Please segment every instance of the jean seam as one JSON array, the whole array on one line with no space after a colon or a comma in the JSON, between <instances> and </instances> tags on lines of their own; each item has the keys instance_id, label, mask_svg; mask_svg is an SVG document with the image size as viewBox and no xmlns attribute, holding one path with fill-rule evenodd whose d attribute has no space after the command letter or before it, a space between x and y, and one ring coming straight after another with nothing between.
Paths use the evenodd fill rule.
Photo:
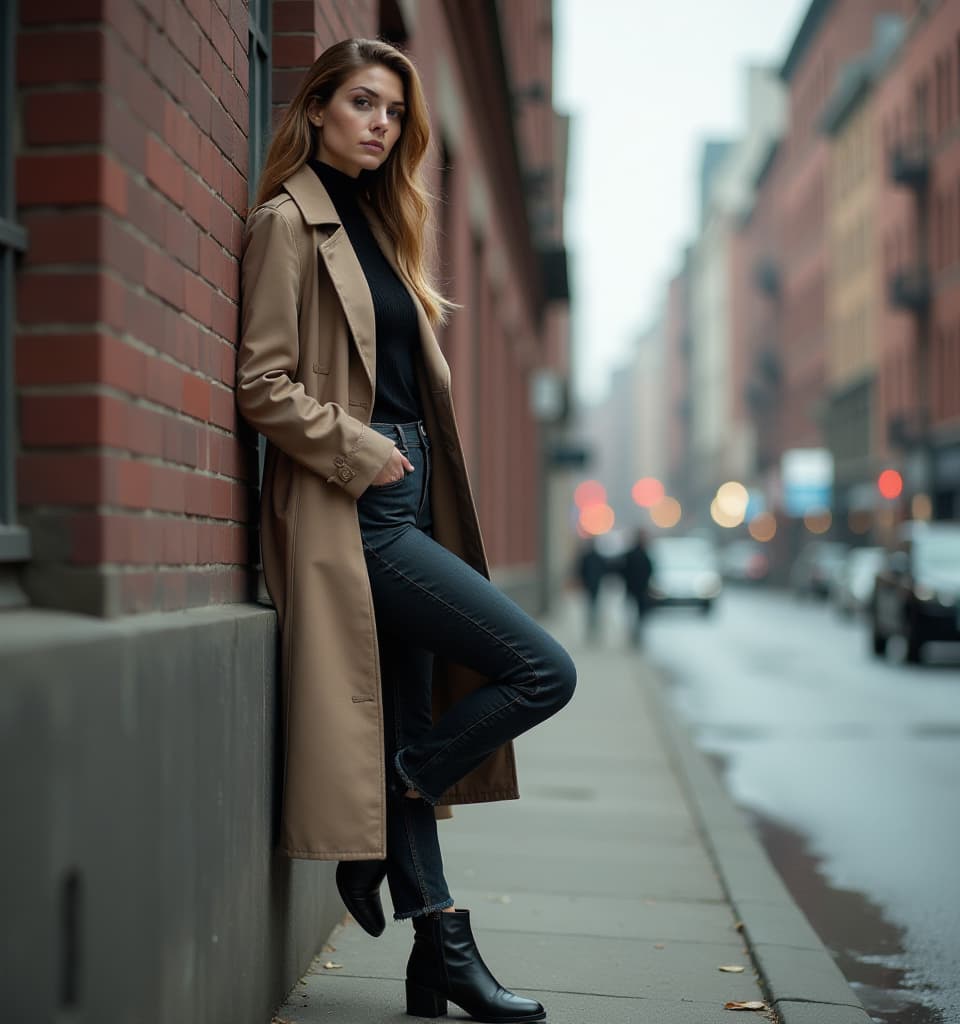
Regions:
<instances>
[{"instance_id":1,"label":"jean seam","mask_svg":"<svg viewBox=\"0 0 960 1024\"><path fill-rule=\"evenodd\" d=\"M421 899L424 904L428 904L428 897L421 864L416 845L412 832L408 812L409 808L401 803L399 810L401 817L403 828ZM400 704L400 693L396 674L394 672L392 683L394 698L394 734L395 746L399 748L403 740L399 710ZM398 798L402 801L406 799L402 795Z\"/></svg>"}]
</instances>

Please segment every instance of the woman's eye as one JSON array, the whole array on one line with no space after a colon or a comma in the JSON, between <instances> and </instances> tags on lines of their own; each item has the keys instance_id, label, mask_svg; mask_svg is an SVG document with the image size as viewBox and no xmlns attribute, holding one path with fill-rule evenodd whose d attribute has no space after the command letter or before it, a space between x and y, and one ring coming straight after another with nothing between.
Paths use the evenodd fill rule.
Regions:
<instances>
[{"instance_id":1,"label":"woman's eye","mask_svg":"<svg viewBox=\"0 0 960 1024\"><path fill-rule=\"evenodd\" d=\"M369 102L368 98L364 97L357 97L355 100L355 105L364 108L369 106Z\"/></svg>"},{"instance_id":2,"label":"woman's eye","mask_svg":"<svg viewBox=\"0 0 960 1024\"><path fill-rule=\"evenodd\" d=\"M393 109L388 112L388 116L398 120L402 119L403 115L403 111L398 109Z\"/></svg>"}]
</instances>

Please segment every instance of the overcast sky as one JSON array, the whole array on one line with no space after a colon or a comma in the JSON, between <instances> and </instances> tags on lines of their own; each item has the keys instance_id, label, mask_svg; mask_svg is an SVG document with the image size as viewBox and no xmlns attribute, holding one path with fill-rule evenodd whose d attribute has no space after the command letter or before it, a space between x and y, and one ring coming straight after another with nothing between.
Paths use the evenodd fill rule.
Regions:
<instances>
[{"instance_id":1,"label":"overcast sky","mask_svg":"<svg viewBox=\"0 0 960 1024\"><path fill-rule=\"evenodd\" d=\"M588 401L602 396L610 370L620 363L629 343L651 318L679 261L684 244L692 239L697 210L697 173L701 143L707 137L735 137L745 118L745 66L750 63L781 65L810 0L559 0L555 0L555 107L573 116L565 232L571 255L577 393Z\"/></svg>"}]
</instances>

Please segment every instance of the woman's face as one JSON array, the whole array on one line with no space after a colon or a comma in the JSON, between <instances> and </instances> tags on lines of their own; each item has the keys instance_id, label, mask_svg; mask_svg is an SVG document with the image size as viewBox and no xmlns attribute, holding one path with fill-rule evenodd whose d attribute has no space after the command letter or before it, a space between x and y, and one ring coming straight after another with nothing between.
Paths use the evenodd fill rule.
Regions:
<instances>
[{"instance_id":1,"label":"woman's face","mask_svg":"<svg viewBox=\"0 0 960 1024\"><path fill-rule=\"evenodd\" d=\"M397 74L382 65L372 64L354 72L340 86L325 107L314 99L308 108L308 116L312 124L319 127L316 157L321 161L355 178L363 170L375 170L385 162L401 133L405 107L403 83Z\"/></svg>"}]
</instances>

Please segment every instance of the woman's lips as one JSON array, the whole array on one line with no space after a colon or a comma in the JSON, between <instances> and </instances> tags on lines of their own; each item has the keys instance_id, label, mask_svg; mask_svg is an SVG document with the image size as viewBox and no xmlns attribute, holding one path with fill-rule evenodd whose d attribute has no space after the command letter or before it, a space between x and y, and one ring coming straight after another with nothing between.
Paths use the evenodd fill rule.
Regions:
<instances>
[{"instance_id":1,"label":"woman's lips","mask_svg":"<svg viewBox=\"0 0 960 1024\"><path fill-rule=\"evenodd\" d=\"M379 152L382 152L384 148L383 144L375 141L366 141L361 143L362 146L375 150Z\"/></svg>"}]
</instances>

